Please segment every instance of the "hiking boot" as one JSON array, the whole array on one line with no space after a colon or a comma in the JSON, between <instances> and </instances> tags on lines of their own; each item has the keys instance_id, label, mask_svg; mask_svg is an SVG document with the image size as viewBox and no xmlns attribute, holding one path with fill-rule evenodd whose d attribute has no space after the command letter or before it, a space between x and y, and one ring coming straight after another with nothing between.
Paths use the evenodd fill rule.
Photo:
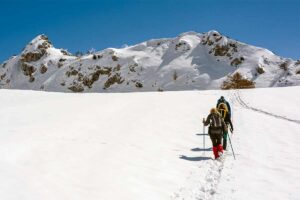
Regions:
<instances>
[{"instance_id":1,"label":"hiking boot","mask_svg":"<svg viewBox=\"0 0 300 200\"><path fill-rule=\"evenodd\" d=\"M223 152L223 146L221 144L217 147L218 155L222 154L221 155L224 153Z\"/></svg>"},{"instance_id":2,"label":"hiking boot","mask_svg":"<svg viewBox=\"0 0 300 200\"><path fill-rule=\"evenodd\" d=\"M213 147L213 152L216 160L219 156L218 151L218 147Z\"/></svg>"}]
</instances>

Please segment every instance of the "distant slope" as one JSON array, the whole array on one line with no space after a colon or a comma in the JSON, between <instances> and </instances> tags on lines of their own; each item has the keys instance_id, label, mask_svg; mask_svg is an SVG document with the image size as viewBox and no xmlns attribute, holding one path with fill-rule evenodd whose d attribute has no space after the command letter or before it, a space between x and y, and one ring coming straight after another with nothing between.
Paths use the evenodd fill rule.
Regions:
<instances>
[{"instance_id":1,"label":"distant slope","mask_svg":"<svg viewBox=\"0 0 300 200\"><path fill-rule=\"evenodd\" d=\"M187 32L173 38L151 40L132 46L119 49L111 48L91 54L78 57L72 55L64 50L54 48L47 36L43 35L38 36L27 45L20 55L11 58L0 66L0 83L2 88L23 89L69 92L121 92L144 91L185 90L192 90L219 89L227 76L239 72L247 79L255 82L255 87L271 87L300 85L300 62L280 57L265 49L245 44L229 38L215 31L204 33Z\"/></svg>"}]
</instances>

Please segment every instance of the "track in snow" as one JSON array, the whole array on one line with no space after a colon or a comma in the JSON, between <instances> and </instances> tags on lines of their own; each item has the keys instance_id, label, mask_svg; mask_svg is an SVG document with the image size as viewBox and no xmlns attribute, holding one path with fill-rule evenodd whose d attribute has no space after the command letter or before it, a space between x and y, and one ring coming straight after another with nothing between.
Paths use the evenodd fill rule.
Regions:
<instances>
[{"instance_id":1,"label":"track in snow","mask_svg":"<svg viewBox=\"0 0 300 200\"><path fill-rule=\"evenodd\" d=\"M205 157L205 151L209 150L209 153L212 153L212 151L209 147L208 149L201 149L204 153L202 158L198 160L192 159L188 157L182 156L179 158L191 161L197 161L202 160L203 162L199 167L198 172L192 171L186 181L190 183L188 186L182 187L176 192L171 196L171 200L212 200L217 192L219 183L221 179L226 157L230 156L231 151L224 152L225 157L221 160L215 160L211 158ZM207 171L204 174L203 171ZM201 134L196 134L199 135Z\"/></svg>"},{"instance_id":2,"label":"track in snow","mask_svg":"<svg viewBox=\"0 0 300 200\"><path fill-rule=\"evenodd\" d=\"M209 200L213 199L214 195L217 191L218 184L219 184L222 173L222 172L224 165L224 160L220 161L212 160L207 160L206 163L199 166L199 171L206 170L205 176L201 177L194 173L191 173L189 177L187 178L190 183L190 187L184 187L180 188L178 192L174 193L171 197L172 200Z\"/></svg>"},{"instance_id":3,"label":"track in snow","mask_svg":"<svg viewBox=\"0 0 300 200\"><path fill-rule=\"evenodd\" d=\"M300 120L291 119L287 117L279 115L269 112L256 108L251 106L246 103L245 102L242 98L239 90L236 91L238 92L234 92L233 95L237 102L244 108L257 112L271 116L277 118L288 121L293 122L299 124L300 124Z\"/></svg>"}]
</instances>

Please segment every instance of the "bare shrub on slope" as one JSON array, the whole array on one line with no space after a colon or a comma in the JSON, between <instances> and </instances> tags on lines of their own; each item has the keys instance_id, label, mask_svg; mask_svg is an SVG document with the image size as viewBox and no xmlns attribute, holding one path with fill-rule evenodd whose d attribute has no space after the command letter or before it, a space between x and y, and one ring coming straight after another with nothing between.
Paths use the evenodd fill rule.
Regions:
<instances>
[{"instance_id":1,"label":"bare shrub on slope","mask_svg":"<svg viewBox=\"0 0 300 200\"><path fill-rule=\"evenodd\" d=\"M255 83L252 81L245 78L238 72L237 71L234 75L230 76L228 76L227 80L224 81L221 87L221 89L225 90L232 89L240 89L255 88Z\"/></svg>"}]
</instances>

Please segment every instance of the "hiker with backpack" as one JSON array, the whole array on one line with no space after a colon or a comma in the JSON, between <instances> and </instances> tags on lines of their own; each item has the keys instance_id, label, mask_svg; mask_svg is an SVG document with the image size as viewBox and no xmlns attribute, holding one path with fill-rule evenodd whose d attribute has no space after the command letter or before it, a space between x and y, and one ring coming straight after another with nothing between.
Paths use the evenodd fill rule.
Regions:
<instances>
[{"instance_id":1,"label":"hiker with backpack","mask_svg":"<svg viewBox=\"0 0 300 200\"><path fill-rule=\"evenodd\" d=\"M221 103L227 104L226 105L228 110L229 118L231 118L231 108L229 102L225 100L224 96L222 96L218 99L216 107L217 109Z\"/></svg>"},{"instance_id":2,"label":"hiker with backpack","mask_svg":"<svg viewBox=\"0 0 300 200\"><path fill-rule=\"evenodd\" d=\"M221 114L227 126L230 126L230 130L232 134L233 132L233 126L231 120L231 108L229 102L225 100L224 96L222 96L218 99L217 104L217 108L218 110ZM223 136L223 146L226 151L227 142L228 132L225 132ZM220 105L223 104L225 105ZM224 112L225 111L227 112Z\"/></svg>"},{"instance_id":3,"label":"hiker with backpack","mask_svg":"<svg viewBox=\"0 0 300 200\"><path fill-rule=\"evenodd\" d=\"M229 110L226 104L224 103L220 103L217 108L217 109L227 126L228 127L230 127L230 131L233 132L233 125L231 119L230 120ZM228 130L226 131L224 131L223 138L223 149L226 150L227 146L227 140L228 134Z\"/></svg>"},{"instance_id":4,"label":"hiker with backpack","mask_svg":"<svg viewBox=\"0 0 300 200\"><path fill-rule=\"evenodd\" d=\"M203 119L203 122L204 126L210 125L208 131L208 133L212 142L213 146L213 152L216 160L217 159L223 154L222 140L223 134L225 132L227 132L227 127L223 119L219 113L218 113L216 108L212 108L210 111L210 113L206 119L207 120Z\"/></svg>"}]
</instances>

